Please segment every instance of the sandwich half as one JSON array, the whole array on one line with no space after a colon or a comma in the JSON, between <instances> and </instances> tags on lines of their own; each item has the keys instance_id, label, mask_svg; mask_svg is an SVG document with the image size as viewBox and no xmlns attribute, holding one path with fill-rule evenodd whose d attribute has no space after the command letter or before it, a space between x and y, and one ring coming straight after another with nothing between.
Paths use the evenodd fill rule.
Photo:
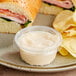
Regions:
<instances>
[{"instance_id":1,"label":"sandwich half","mask_svg":"<svg viewBox=\"0 0 76 76\"><path fill-rule=\"evenodd\" d=\"M74 0L41 0L43 1L42 6L40 10L40 13L47 14L57 15L58 14L62 11L65 10L75 11L75 6L74 5L76 1ZM74 4L73 5L73 3L74 3Z\"/></svg>"},{"instance_id":2,"label":"sandwich half","mask_svg":"<svg viewBox=\"0 0 76 76\"><path fill-rule=\"evenodd\" d=\"M21 29L28 26L31 26L36 16L39 11L39 9L41 5L41 0L0 0L0 32L3 33L15 33L19 31Z\"/></svg>"}]
</instances>

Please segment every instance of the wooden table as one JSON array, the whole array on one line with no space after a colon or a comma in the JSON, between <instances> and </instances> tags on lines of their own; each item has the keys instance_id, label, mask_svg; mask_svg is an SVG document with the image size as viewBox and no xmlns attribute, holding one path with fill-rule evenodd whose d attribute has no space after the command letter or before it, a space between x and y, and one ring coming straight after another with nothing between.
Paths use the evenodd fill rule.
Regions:
<instances>
[{"instance_id":1,"label":"wooden table","mask_svg":"<svg viewBox=\"0 0 76 76\"><path fill-rule=\"evenodd\" d=\"M4 66L0 65L0 76L76 76L76 69L68 71L56 73L39 73L29 72L21 71L9 68L8 68Z\"/></svg>"}]
</instances>

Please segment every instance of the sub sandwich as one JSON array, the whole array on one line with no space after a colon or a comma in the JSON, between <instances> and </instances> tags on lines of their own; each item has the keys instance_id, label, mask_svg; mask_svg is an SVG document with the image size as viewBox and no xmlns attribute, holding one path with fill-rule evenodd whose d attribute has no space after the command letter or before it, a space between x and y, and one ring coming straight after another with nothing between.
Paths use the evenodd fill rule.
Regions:
<instances>
[{"instance_id":1,"label":"sub sandwich","mask_svg":"<svg viewBox=\"0 0 76 76\"><path fill-rule=\"evenodd\" d=\"M0 0L0 32L3 33L15 33L19 31L21 29L28 26L31 26L36 16L39 11L39 9L41 5L41 0Z\"/></svg>"},{"instance_id":2,"label":"sub sandwich","mask_svg":"<svg viewBox=\"0 0 76 76\"><path fill-rule=\"evenodd\" d=\"M49 14L56 15L60 13L61 11L66 10L75 11L75 5L73 4L76 4L76 1L74 0L41 0L43 1L42 6L40 10L40 13Z\"/></svg>"}]
</instances>

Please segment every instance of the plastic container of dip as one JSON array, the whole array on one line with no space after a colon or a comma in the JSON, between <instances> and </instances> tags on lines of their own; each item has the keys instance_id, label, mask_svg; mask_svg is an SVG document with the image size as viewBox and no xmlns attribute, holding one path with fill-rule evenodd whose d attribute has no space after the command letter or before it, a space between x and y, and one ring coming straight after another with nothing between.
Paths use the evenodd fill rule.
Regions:
<instances>
[{"instance_id":1,"label":"plastic container of dip","mask_svg":"<svg viewBox=\"0 0 76 76\"><path fill-rule=\"evenodd\" d=\"M61 34L52 28L44 26L30 26L32 27L28 27L21 30L15 35L15 41L20 50L20 54L22 59L23 60L27 63L31 65L47 65L51 63L55 58L58 50L57 50L60 45L62 41L62 38Z\"/></svg>"}]
</instances>

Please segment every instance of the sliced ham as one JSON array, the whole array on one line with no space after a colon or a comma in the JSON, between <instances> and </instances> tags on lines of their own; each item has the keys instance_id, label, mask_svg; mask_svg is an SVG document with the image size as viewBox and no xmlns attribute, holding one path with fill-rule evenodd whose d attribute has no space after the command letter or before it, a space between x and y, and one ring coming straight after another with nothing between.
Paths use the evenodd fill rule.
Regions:
<instances>
[{"instance_id":1,"label":"sliced ham","mask_svg":"<svg viewBox=\"0 0 76 76\"><path fill-rule=\"evenodd\" d=\"M18 23L22 24L26 23L28 19L23 15L16 13L13 12L7 9L1 9L0 7L0 17L9 19Z\"/></svg>"},{"instance_id":2,"label":"sliced ham","mask_svg":"<svg viewBox=\"0 0 76 76\"><path fill-rule=\"evenodd\" d=\"M71 1L72 0L43 0L44 2L56 5L63 8L67 8L68 9L73 7L73 5Z\"/></svg>"}]
</instances>

